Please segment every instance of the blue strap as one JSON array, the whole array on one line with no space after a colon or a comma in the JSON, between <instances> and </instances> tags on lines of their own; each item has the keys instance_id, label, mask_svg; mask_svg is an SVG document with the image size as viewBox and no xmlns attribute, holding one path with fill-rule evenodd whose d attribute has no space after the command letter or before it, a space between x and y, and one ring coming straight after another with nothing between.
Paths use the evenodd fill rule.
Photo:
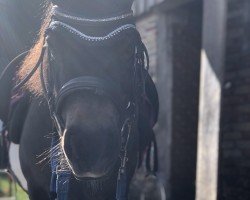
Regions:
<instances>
[{"instance_id":1,"label":"blue strap","mask_svg":"<svg viewBox=\"0 0 250 200\"><path fill-rule=\"evenodd\" d=\"M57 175L57 185L56 183L57 191L57 199L60 200L66 200L68 199L69 183L71 175L71 173L69 172L63 171L65 172L59 172Z\"/></svg>"},{"instance_id":2,"label":"blue strap","mask_svg":"<svg viewBox=\"0 0 250 200\"><path fill-rule=\"evenodd\" d=\"M67 200L69 188L69 183L71 175L71 172L69 171L61 171L57 169L60 167L60 163L58 161L58 153L59 153L57 148L55 148L59 140L58 135L56 134L54 134L52 138L51 145L51 150L52 148L51 155L51 170L52 174L51 174L50 193L50 200Z\"/></svg>"},{"instance_id":3,"label":"blue strap","mask_svg":"<svg viewBox=\"0 0 250 200\"><path fill-rule=\"evenodd\" d=\"M56 185L57 179L57 175L56 171L58 163L56 157L56 156L58 153L58 151L54 150L57 144L58 138L57 134L54 133L53 138L52 136L51 147L52 151L51 152L51 174L52 172L51 176L50 191L50 200L55 200L57 197L57 190Z\"/></svg>"},{"instance_id":4,"label":"blue strap","mask_svg":"<svg viewBox=\"0 0 250 200\"><path fill-rule=\"evenodd\" d=\"M121 167L119 171L117 182L116 196L116 200L127 200L127 178L126 167Z\"/></svg>"}]
</instances>

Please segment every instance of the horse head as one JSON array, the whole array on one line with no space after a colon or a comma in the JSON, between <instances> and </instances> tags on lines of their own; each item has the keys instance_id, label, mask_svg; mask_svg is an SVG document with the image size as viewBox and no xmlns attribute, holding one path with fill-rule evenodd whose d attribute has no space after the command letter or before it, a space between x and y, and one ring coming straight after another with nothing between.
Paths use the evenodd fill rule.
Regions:
<instances>
[{"instance_id":1,"label":"horse head","mask_svg":"<svg viewBox=\"0 0 250 200\"><path fill-rule=\"evenodd\" d=\"M62 137L62 147L71 170L77 178L100 178L110 173L110 171L117 171L119 166L121 145L121 131L126 116L125 110L132 95L132 65L128 66L127 61L133 56L134 52L131 39L128 40L127 36L123 38L126 43L120 44L121 41L111 41L108 52L105 47L89 45L85 46L73 39L69 40L63 39L60 37L69 37L63 34L53 33L49 34L48 43L53 60L50 66L55 70L54 74L56 95L58 97L56 109L64 125L64 129Z\"/></svg>"},{"instance_id":2,"label":"horse head","mask_svg":"<svg viewBox=\"0 0 250 200\"><path fill-rule=\"evenodd\" d=\"M121 146L121 132L123 124L125 120L125 110L129 103L132 95L133 69L133 63L127 63L134 56L134 42L129 33L125 34L121 37L117 38L112 38L108 41L92 42L87 42L70 34L66 34L58 30L58 32L52 30L48 35L47 40L52 60L50 67L54 68L55 89L58 97L57 106L58 113L61 117L64 125L64 129L62 137L62 147L70 168L76 177L81 178L100 178L110 173L110 171L118 171ZM90 28L85 28L85 31L91 32L92 37L101 36L100 31L94 27ZM107 25L103 31L103 36L117 28L112 25ZM80 27L82 32L84 27Z\"/></svg>"},{"instance_id":3,"label":"horse head","mask_svg":"<svg viewBox=\"0 0 250 200\"><path fill-rule=\"evenodd\" d=\"M99 192L109 194L114 198L118 178L122 172L126 168L126 185L131 179L137 163L139 153L143 152L152 140L151 132L147 141L143 138L143 144L139 149L139 130L138 123L150 124L149 121L140 120L139 110L147 103L146 85L149 79L145 65L146 50L136 29L134 20L131 13L132 0L122 2L97 0L88 1L84 0L76 0L66 1L53 0L55 4L42 29L40 39L24 62L19 74L21 79L37 59L41 66L39 71L28 81L27 86L31 92L44 96L49 106L51 116L59 134L59 164L64 163L60 167L64 170L70 170L75 178L73 182L74 188L80 188L86 192L86 188L81 188L82 183L97 182L103 182ZM37 52L42 52L40 58L36 56ZM143 126L149 129L155 124L154 118L151 127ZM156 99L156 108L158 105L158 99Z\"/></svg>"}]
</instances>

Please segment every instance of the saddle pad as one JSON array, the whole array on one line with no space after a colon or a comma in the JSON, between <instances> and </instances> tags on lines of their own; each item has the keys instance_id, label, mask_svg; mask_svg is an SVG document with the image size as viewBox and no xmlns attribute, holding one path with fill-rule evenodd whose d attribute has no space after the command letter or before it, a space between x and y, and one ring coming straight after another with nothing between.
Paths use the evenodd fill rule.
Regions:
<instances>
[{"instance_id":1,"label":"saddle pad","mask_svg":"<svg viewBox=\"0 0 250 200\"><path fill-rule=\"evenodd\" d=\"M19 154L19 145L17 145L11 142L9 152L10 164L11 168L14 173L16 177L19 181L22 187L26 190L28 189L27 186L27 182L22 172L20 163Z\"/></svg>"}]
</instances>

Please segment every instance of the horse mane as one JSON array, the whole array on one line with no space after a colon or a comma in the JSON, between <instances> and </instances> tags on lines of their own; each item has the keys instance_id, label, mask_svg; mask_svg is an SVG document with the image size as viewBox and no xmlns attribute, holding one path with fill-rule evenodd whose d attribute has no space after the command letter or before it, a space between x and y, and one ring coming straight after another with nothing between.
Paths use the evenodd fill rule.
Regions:
<instances>
[{"instance_id":1,"label":"horse mane","mask_svg":"<svg viewBox=\"0 0 250 200\"><path fill-rule=\"evenodd\" d=\"M22 63L17 73L17 77L19 81L24 79L31 71L34 68L38 61L43 47L45 38L44 39L45 32L51 20L51 9L52 5L47 3L45 5L44 17L40 30L38 34L38 38L35 43L33 47L30 50L28 54ZM39 70L38 69L35 73L25 85L24 88L36 95L39 96L42 94L41 83L39 72Z\"/></svg>"}]
</instances>

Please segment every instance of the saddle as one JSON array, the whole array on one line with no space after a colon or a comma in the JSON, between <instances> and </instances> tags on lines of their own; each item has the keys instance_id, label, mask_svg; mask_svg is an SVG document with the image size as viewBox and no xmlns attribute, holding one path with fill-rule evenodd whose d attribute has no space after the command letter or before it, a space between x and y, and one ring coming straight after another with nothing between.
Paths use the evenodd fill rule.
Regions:
<instances>
[{"instance_id":1,"label":"saddle","mask_svg":"<svg viewBox=\"0 0 250 200\"><path fill-rule=\"evenodd\" d=\"M21 54L12 61L4 70L0 76L0 119L2 123L2 129L0 129L0 169L5 169L9 168L9 160L8 155L10 141L16 144L19 144L21 136L22 129L27 111L28 111L29 97L28 93L13 93L12 87L13 89L15 82L16 72L20 63L24 57L24 54Z\"/></svg>"}]
</instances>

